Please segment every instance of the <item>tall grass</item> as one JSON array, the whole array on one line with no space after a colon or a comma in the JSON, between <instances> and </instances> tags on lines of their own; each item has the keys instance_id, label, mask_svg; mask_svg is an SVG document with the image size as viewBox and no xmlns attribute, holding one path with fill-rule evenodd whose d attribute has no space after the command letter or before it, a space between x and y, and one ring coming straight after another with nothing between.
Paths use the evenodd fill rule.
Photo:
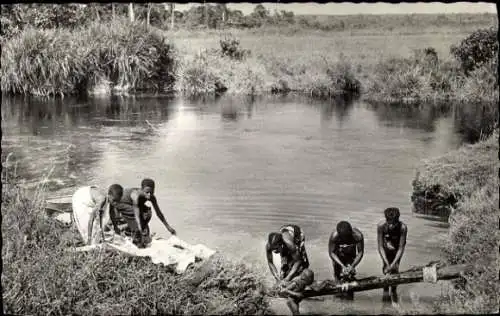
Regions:
<instances>
[{"instance_id":1,"label":"tall grass","mask_svg":"<svg viewBox=\"0 0 500 316\"><path fill-rule=\"evenodd\" d=\"M500 165L498 160L499 144L498 128L490 137L475 144L466 146L458 150L432 160L426 161L420 169L420 174L413 184L414 188L412 200L423 197L427 199L432 207L447 207L450 211L449 223L450 223L449 237L443 249L449 264L457 264L466 263L475 265L474 272L465 275L466 282L456 282L451 290L445 293L436 311L440 313L456 312L478 314L487 314L498 311L500 284L498 277L499 256L498 249L500 233L498 229L498 220L500 213L498 209L499 201L499 185L498 172ZM416 204L417 209L423 206ZM426 212L420 208L420 212Z\"/></svg>"},{"instance_id":2,"label":"tall grass","mask_svg":"<svg viewBox=\"0 0 500 316\"><path fill-rule=\"evenodd\" d=\"M132 24L126 20L119 19L106 23L94 23L89 26L72 31L63 29L44 30L28 28L4 44L2 49L1 68L2 77L1 86L3 92L38 95L44 96L55 95L76 94L92 88L98 83L109 82L108 90L114 87L127 90L168 90L173 84L176 67L176 58L173 46L159 33L139 23Z\"/></svg>"},{"instance_id":3,"label":"tall grass","mask_svg":"<svg viewBox=\"0 0 500 316\"><path fill-rule=\"evenodd\" d=\"M498 98L497 59L493 59L467 75L462 71L461 66L450 54L450 47L464 38L467 33L426 33L402 37L396 32L385 32L369 35L352 34L348 32L301 32L284 36L270 34L262 35L262 30L234 31L227 41L227 32L210 30L202 32L173 31L165 32L136 23L118 19L112 22L94 23L76 30L41 30L27 29L4 45L2 57L2 92L43 95L61 95L89 90L94 93L103 92L137 90L174 91L187 95L230 93L252 94L298 92L314 97L325 98L343 94L363 94L365 99L373 101L408 103L443 101L470 102L496 102ZM365 23L364 18L359 18L360 23Z\"/></svg>"},{"instance_id":4,"label":"tall grass","mask_svg":"<svg viewBox=\"0 0 500 316\"><path fill-rule=\"evenodd\" d=\"M497 75L497 62L495 58L466 76L462 71L458 62L454 60L441 61L436 58L434 62L429 55L422 55L417 50L412 58L394 58L380 62L376 66L368 81L366 99L375 101L396 102L406 101L410 103L450 101L463 102L497 102L499 94Z\"/></svg>"},{"instance_id":5,"label":"tall grass","mask_svg":"<svg viewBox=\"0 0 500 316\"><path fill-rule=\"evenodd\" d=\"M42 185L34 192L28 192L11 183L12 175L2 169L2 256L3 262L2 281L4 312L8 314L80 314L93 315L206 314L219 314L223 315L268 313L262 279L252 270L243 264L229 261L217 254L208 261L197 263L180 276L168 267L154 264L146 258L125 256L120 254L97 251L85 253L67 251L81 242L76 231L64 227L44 215L43 209L45 189Z\"/></svg>"},{"instance_id":6,"label":"tall grass","mask_svg":"<svg viewBox=\"0 0 500 316\"><path fill-rule=\"evenodd\" d=\"M500 280L498 279L499 255L498 251L500 234L498 227L498 220L500 215L498 209L499 203L498 178L485 186L476 190L469 198L462 200L450 218L450 227L449 238L444 249L449 264L473 263L475 268L473 272L465 275L465 282L456 282L454 289L444 294L446 299L437 311L441 312L452 311L467 314L488 314L498 312L500 302L498 294L500 290Z\"/></svg>"}]
</instances>

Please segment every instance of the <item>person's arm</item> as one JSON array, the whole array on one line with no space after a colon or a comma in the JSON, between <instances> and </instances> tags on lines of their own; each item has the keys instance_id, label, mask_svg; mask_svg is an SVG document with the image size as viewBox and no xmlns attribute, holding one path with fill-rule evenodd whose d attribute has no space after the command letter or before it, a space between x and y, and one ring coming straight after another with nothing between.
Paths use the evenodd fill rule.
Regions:
<instances>
[{"instance_id":1,"label":"person's arm","mask_svg":"<svg viewBox=\"0 0 500 316\"><path fill-rule=\"evenodd\" d=\"M285 278L282 280L287 282L291 280L292 278L296 276L296 273L301 264L301 259L299 251L295 245L292 240L291 241L288 237L284 237L283 240L286 246L289 250L292 256L293 264L287 275L283 277Z\"/></svg>"},{"instance_id":2,"label":"person's arm","mask_svg":"<svg viewBox=\"0 0 500 316\"><path fill-rule=\"evenodd\" d=\"M102 241L103 242L105 241L105 237L104 233L103 224L104 211L102 207L99 211L99 224L101 233Z\"/></svg>"},{"instance_id":3,"label":"person's arm","mask_svg":"<svg viewBox=\"0 0 500 316\"><path fill-rule=\"evenodd\" d=\"M176 235L176 232L174 228L172 228L166 220L158 205L156 198L156 197L152 195L150 199L153 206L155 210L156 214L160 220L165 226L169 232L173 235Z\"/></svg>"},{"instance_id":4,"label":"person's arm","mask_svg":"<svg viewBox=\"0 0 500 316\"><path fill-rule=\"evenodd\" d=\"M336 283L334 281L330 280L324 280L319 283L315 281L314 280L313 284L309 285L310 288L315 291L320 291L324 289L328 286L332 286Z\"/></svg>"},{"instance_id":5,"label":"person's arm","mask_svg":"<svg viewBox=\"0 0 500 316\"><path fill-rule=\"evenodd\" d=\"M280 280L278 272L276 267L273 262L273 255L269 245L267 242L266 247L266 256L268 263L268 265L274 278L278 281Z\"/></svg>"},{"instance_id":6,"label":"person's arm","mask_svg":"<svg viewBox=\"0 0 500 316\"><path fill-rule=\"evenodd\" d=\"M352 264L352 267L355 268L360 262L364 254L364 237L360 230L357 231L358 235L358 242L356 243L357 253L357 254Z\"/></svg>"},{"instance_id":7,"label":"person's arm","mask_svg":"<svg viewBox=\"0 0 500 316\"><path fill-rule=\"evenodd\" d=\"M294 291L288 288L283 288L281 292L297 298L303 298L303 294L299 292Z\"/></svg>"},{"instance_id":8,"label":"person's arm","mask_svg":"<svg viewBox=\"0 0 500 316\"><path fill-rule=\"evenodd\" d=\"M383 261L386 267L386 269L390 266L390 262L389 264L385 251L383 247L383 223L379 223L379 224L377 227L377 234L378 250L379 254Z\"/></svg>"},{"instance_id":9,"label":"person's arm","mask_svg":"<svg viewBox=\"0 0 500 316\"><path fill-rule=\"evenodd\" d=\"M119 228L118 226L117 211L116 207L110 205L110 217L114 230L114 231L116 234L120 234L121 233Z\"/></svg>"},{"instance_id":10,"label":"person's arm","mask_svg":"<svg viewBox=\"0 0 500 316\"><path fill-rule=\"evenodd\" d=\"M133 207L134 217L136 221L141 240L141 245L143 245L144 241L144 239L141 221L140 218L140 210L138 206L138 201L139 195L136 193L131 193L132 205Z\"/></svg>"},{"instance_id":11,"label":"person's arm","mask_svg":"<svg viewBox=\"0 0 500 316\"><path fill-rule=\"evenodd\" d=\"M95 207L92 209L88 223L88 237L87 244L91 244L92 239L92 235L93 225L95 218L102 208L105 203L105 198L100 198L97 202ZM101 214L99 214L100 218L101 229L102 231L102 218Z\"/></svg>"},{"instance_id":12,"label":"person's arm","mask_svg":"<svg viewBox=\"0 0 500 316\"><path fill-rule=\"evenodd\" d=\"M334 252L335 246L337 242L338 236L339 235L335 232L333 233L332 233L329 240L328 249L329 255L332 261L336 262L338 264L344 269L346 268L344 264L342 262Z\"/></svg>"},{"instance_id":13,"label":"person's arm","mask_svg":"<svg viewBox=\"0 0 500 316\"><path fill-rule=\"evenodd\" d=\"M401 230L400 235L401 233L398 250L395 257L393 261L390 265L390 270L394 269L399 263L402 256L404 252L406 243L407 233L407 228L405 224L401 224Z\"/></svg>"}]
</instances>

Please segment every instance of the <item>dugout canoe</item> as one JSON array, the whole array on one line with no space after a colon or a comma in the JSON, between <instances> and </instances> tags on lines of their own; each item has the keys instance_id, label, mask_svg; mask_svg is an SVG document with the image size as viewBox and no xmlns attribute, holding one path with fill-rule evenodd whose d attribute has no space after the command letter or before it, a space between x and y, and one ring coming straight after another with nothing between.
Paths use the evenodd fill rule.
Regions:
<instances>
[{"instance_id":1,"label":"dugout canoe","mask_svg":"<svg viewBox=\"0 0 500 316\"><path fill-rule=\"evenodd\" d=\"M60 196L62 197L57 197L51 198L46 200L45 210L47 214L47 215L52 216L61 214L66 213L72 213L72 197L70 196Z\"/></svg>"}]
</instances>

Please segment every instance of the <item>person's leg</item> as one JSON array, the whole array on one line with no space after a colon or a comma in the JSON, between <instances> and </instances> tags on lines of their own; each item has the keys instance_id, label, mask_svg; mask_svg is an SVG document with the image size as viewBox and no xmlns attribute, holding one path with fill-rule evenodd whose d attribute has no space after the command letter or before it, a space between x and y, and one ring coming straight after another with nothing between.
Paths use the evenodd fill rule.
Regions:
<instances>
[{"instance_id":1,"label":"person's leg","mask_svg":"<svg viewBox=\"0 0 500 316\"><path fill-rule=\"evenodd\" d=\"M392 287L388 286L383 288L383 301L386 305L391 303L392 299L391 297ZM395 257L395 252L391 251L386 251L386 256L389 263L392 263ZM384 262L383 267L383 269L385 269L387 265Z\"/></svg>"},{"instance_id":2,"label":"person's leg","mask_svg":"<svg viewBox=\"0 0 500 316\"><path fill-rule=\"evenodd\" d=\"M142 208L141 211L141 222L143 226L144 227L148 225L152 217L152 211L150 207L144 206L143 210Z\"/></svg>"},{"instance_id":3,"label":"person's leg","mask_svg":"<svg viewBox=\"0 0 500 316\"><path fill-rule=\"evenodd\" d=\"M288 298L287 299L287 303L286 303L293 315L300 315L299 308L299 302L295 299L290 297Z\"/></svg>"},{"instance_id":4,"label":"person's leg","mask_svg":"<svg viewBox=\"0 0 500 316\"><path fill-rule=\"evenodd\" d=\"M352 291L348 291L347 293L346 291L345 298L346 300L350 300L350 301L354 300L354 292ZM345 263L346 261L346 264L352 265L352 264L354 261L355 257L348 257L350 258L346 258ZM354 279L354 275L350 276L347 277L345 281L350 281Z\"/></svg>"},{"instance_id":5,"label":"person's leg","mask_svg":"<svg viewBox=\"0 0 500 316\"><path fill-rule=\"evenodd\" d=\"M387 286L385 287L383 287L383 294L382 299L383 303L387 303L391 301L389 291L389 287ZM382 272L384 271L387 266L384 261Z\"/></svg>"},{"instance_id":6,"label":"person's leg","mask_svg":"<svg viewBox=\"0 0 500 316\"><path fill-rule=\"evenodd\" d=\"M343 281L341 281L341 276L342 268L337 262L333 261L332 260L333 270L333 278L335 283L339 283ZM334 296L338 297L342 297L342 293L339 293Z\"/></svg>"},{"instance_id":7,"label":"person's leg","mask_svg":"<svg viewBox=\"0 0 500 316\"><path fill-rule=\"evenodd\" d=\"M338 264L336 263L338 262L333 261L333 277L335 282L340 282L340 276L342 271L342 267Z\"/></svg>"},{"instance_id":8,"label":"person's leg","mask_svg":"<svg viewBox=\"0 0 500 316\"><path fill-rule=\"evenodd\" d=\"M152 238L150 232L149 226L147 224L143 229L144 241L146 245L148 245L152 242Z\"/></svg>"},{"instance_id":9,"label":"person's leg","mask_svg":"<svg viewBox=\"0 0 500 316\"><path fill-rule=\"evenodd\" d=\"M397 291L397 286L391 286L390 289L390 293L392 302L395 303L399 303ZM392 273L399 273L399 261L396 266L396 268L394 272Z\"/></svg>"},{"instance_id":10,"label":"person's leg","mask_svg":"<svg viewBox=\"0 0 500 316\"><path fill-rule=\"evenodd\" d=\"M346 282L345 277L341 275L342 271L342 267L334 261L334 272L335 280L337 283ZM352 300L353 298L353 292L343 292L336 295L339 297L343 299ZM354 258L346 257L339 256L339 258L344 265L351 264L352 264Z\"/></svg>"}]
</instances>

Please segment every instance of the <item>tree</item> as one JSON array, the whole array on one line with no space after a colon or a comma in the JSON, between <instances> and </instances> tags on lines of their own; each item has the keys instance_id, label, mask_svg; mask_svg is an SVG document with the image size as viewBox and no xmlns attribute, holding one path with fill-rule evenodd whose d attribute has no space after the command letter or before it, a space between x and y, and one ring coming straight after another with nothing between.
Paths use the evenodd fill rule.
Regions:
<instances>
[{"instance_id":1,"label":"tree","mask_svg":"<svg viewBox=\"0 0 500 316\"><path fill-rule=\"evenodd\" d=\"M146 24L148 28L150 25L151 9L153 4L151 3L147 3L147 7Z\"/></svg>"},{"instance_id":2,"label":"tree","mask_svg":"<svg viewBox=\"0 0 500 316\"><path fill-rule=\"evenodd\" d=\"M133 3L129 3L128 12L130 21L133 22L134 22L135 18L134 12Z\"/></svg>"},{"instance_id":3,"label":"tree","mask_svg":"<svg viewBox=\"0 0 500 316\"><path fill-rule=\"evenodd\" d=\"M171 2L170 5L171 21L171 28L173 31L174 27L175 13L174 8L175 10L175 3Z\"/></svg>"},{"instance_id":4,"label":"tree","mask_svg":"<svg viewBox=\"0 0 500 316\"><path fill-rule=\"evenodd\" d=\"M264 20L265 20L268 18L269 14L268 10L261 4L258 4L254 9L253 13L251 14L253 15L259 19Z\"/></svg>"}]
</instances>

